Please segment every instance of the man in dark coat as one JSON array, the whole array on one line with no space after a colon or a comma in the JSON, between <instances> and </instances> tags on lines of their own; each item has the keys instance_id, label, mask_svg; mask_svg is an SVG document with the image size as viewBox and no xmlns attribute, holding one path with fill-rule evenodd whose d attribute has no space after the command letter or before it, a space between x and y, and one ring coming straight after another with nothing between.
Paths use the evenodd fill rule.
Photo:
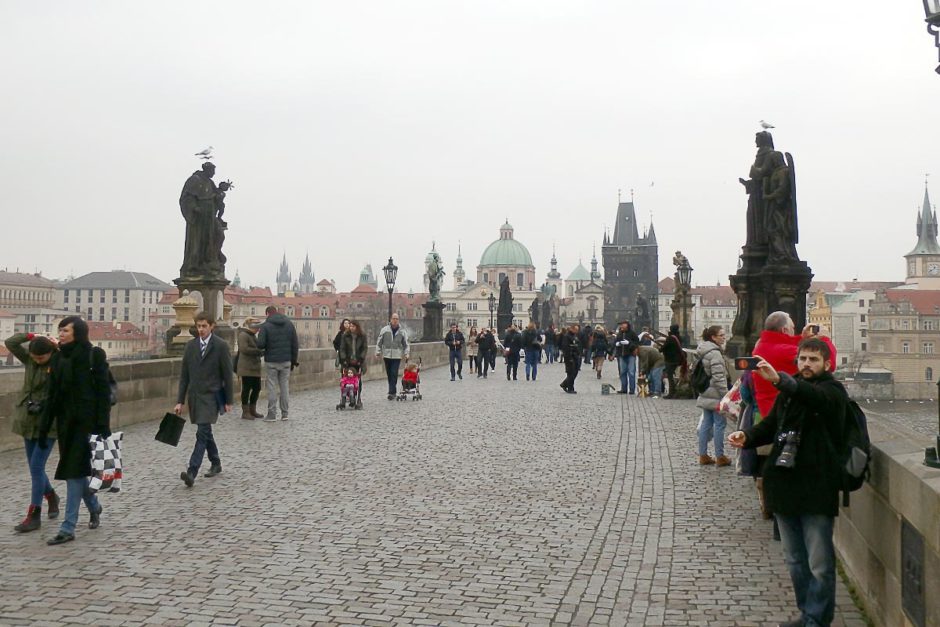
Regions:
<instances>
[{"instance_id":1,"label":"man in dark coat","mask_svg":"<svg viewBox=\"0 0 940 627\"><path fill-rule=\"evenodd\" d=\"M39 446L48 446L48 436L54 420L58 436L59 460L54 478L66 481L67 489L66 513L58 534L47 542L51 545L73 541L81 501L85 502L91 517L88 528L94 529L99 526L102 507L87 485L92 474L89 435L110 436L110 389L108 375L109 371L105 352L100 348L91 346L87 323L78 316L68 316L59 323L59 350L50 361L49 390L40 427Z\"/></svg>"},{"instance_id":2,"label":"man in dark coat","mask_svg":"<svg viewBox=\"0 0 940 627\"><path fill-rule=\"evenodd\" d=\"M636 333L632 329L630 322L624 320L619 322L619 328L615 340L615 353L618 363L621 384L621 388L617 393L626 394L635 394L636 388L636 355L639 344L639 339Z\"/></svg>"},{"instance_id":3,"label":"man in dark coat","mask_svg":"<svg viewBox=\"0 0 940 627\"><path fill-rule=\"evenodd\" d=\"M281 420L287 420L289 407L289 377L294 368L299 366L299 345L296 330L292 322L274 306L268 306L265 311L267 318L261 327L257 337L257 346L264 351L265 368L266 372L267 412L264 422L275 422L277 418L277 409L279 404L281 413Z\"/></svg>"},{"instance_id":4,"label":"man in dark coat","mask_svg":"<svg viewBox=\"0 0 940 627\"><path fill-rule=\"evenodd\" d=\"M669 328L669 333L660 349L663 355L665 364L664 373L668 381L669 390L665 398L671 399L676 398L677 384L677 379L675 375L676 370L686 363L686 359L681 340L679 336L679 324L672 324Z\"/></svg>"},{"instance_id":5,"label":"man in dark coat","mask_svg":"<svg viewBox=\"0 0 940 627\"><path fill-rule=\"evenodd\" d=\"M522 336L514 324L508 327L503 342L506 359L506 372L507 380L517 380L518 367L520 359L520 353L523 348Z\"/></svg>"},{"instance_id":6,"label":"man in dark coat","mask_svg":"<svg viewBox=\"0 0 940 627\"><path fill-rule=\"evenodd\" d=\"M496 341L490 329L484 328L478 335L477 340L482 366L482 373L478 367L477 377L487 378L488 371L491 367L492 359L492 355L496 348Z\"/></svg>"},{"instance_id":7,"label":"man in dark coat","mask_svg":"<svg viewBox=\"0 0 940 627\"><path fill-rule=\"evenodd\" d=\"M757 367L757 374L774 385L780 392L768 416L750 430L733 432L727 439L736 448L755 448L763 445L774 444L762 472L766 506L774 513L779 527L785 555L801 616L785 625L828 625L833 621L835 606L835 561L833 541L834 518L838 513L838 494L841 487L840 456L835 452L844 450L846 421L854 419L847 414L848 399L845 389L829 372L831 354L828 345L819 338L811 337L800 342L797 360L798 372L795 377L777 370L762 358Z\"/></svg>"},{"instance_id":8,"label":"man in dark coat","mask_svg":"<svg viewBox=\"0 0 940 627\"><path fill-rule=\"evenodd\" d=\"M465 343L465 339L463 334L459 329L458 325L455 323L450 325L450 329L443 340L448 347L449 351L450 380L455 382L455 376L462 380L462 354Z\"/></svg>"},{"instance_id":9,"label":"man in dark coat","mask_svg":"<svg viewBox=\"0 0 940 627\"><path fill-rule=\"evenodd\" d=\"M233 373L230 347L226 342L212 333L215 323L211 315L201 311L195 318L198 336L187 344L184 352L175 411L178 416L182 413L184 403L188 404L191 423L197 425L196 441L187 470L180 473L180 478L188 487L192 487L206 452L212 466L205 476L212 477L222 472L219 453L211 427L217 422L219 414L230 412L233 402Z\"/></svg>"},{"instance_id":10,"label":"man in dark coat","mask_svg":"<svg viewBox=\"0 0 940 627\"><path fill-rule=\"evenodd\" d=\"M579 337L579 325L573 322L568 328L567 332L563 332L560 337L558 343L560 354L565 366L566 377L560 386L566 393L575 394L574 384L580 369L582 357L582 346Z\"/></svg>"}]
</instances>

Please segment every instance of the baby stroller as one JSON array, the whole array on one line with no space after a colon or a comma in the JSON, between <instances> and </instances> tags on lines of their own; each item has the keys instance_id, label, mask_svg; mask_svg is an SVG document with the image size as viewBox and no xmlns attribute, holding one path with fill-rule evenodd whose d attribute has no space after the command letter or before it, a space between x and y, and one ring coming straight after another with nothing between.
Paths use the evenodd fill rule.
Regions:
<instances>
[{"instance_id":1,"label":"baby stroller","mask_svg":"<svg viewBox=\"0 0 940 627\"><path fill-rule=\"evenodd\" d=\"M406 364L401 383L401 390L396 397L398 401L402 401L406 400L410 397L412 401L418 401L422 399L420 391L420 358L418 363Z\"/></svg>"},{"instance_id":2,"label":"baby stroller","mask_svg":"<svg viewBox=\"0 0 940 627\"><path fill-rule=\"evenodd\" d=\"M362 388L362 375L361 370L358 364L351 363L343 366L340 384L341 399L340 403L336 405L336 410L344 410L348 404L351 409L362 410L361 396Z\"/></svg>"}]
</instances>

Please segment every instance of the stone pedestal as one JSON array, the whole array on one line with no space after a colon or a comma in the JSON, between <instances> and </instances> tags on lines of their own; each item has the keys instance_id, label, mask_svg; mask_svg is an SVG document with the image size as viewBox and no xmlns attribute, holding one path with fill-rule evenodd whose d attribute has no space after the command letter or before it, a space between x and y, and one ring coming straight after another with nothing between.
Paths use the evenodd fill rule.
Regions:
<instances>
[{"instance_id":1,"label":"stone pedestal","mask_svg":"<svg viewBox=\"0 0 940 627\"><path fill-rule=\"evenodd\" d=\"M213 333L224 340L234 349L235 332L226 318L224 291L230 282L224 278L190 277L181 277L172 281L179 288L181 297L188 296L196 301L197 305L196 313L204 311L211 315L217 322ZM228 316L232 315L229 310Z\"/></svg>"},{"instance_id":2,"label":"stone pedestal","mask_svg":"<svg viewBox=\"0 0 940 627\"><path fill-rule=\"evenodd\" d=\"M738 299L738 308L732 328L733 336L727 346L726 353L731 357L750 355L763 329L764 322L768 314L775 311L786 311L793 319L796 331L800 332L806 324L806 297L814 274L804 261L795 261L785 265L762 265L760 251L746 251L741 257L742 266L735 275L730 276L730 283Z\"/></svg>"},{"instance_id":3,"label":"stone pedestal","mask_svg":"<svg viewBox=\"0 0 940 627\"><path fill-rule=\"evenodd\" d=\"M422 341L428 342L439 341L443 340L444 336L443 325L443 312L445 305L440 302L429 302L422 305L425 310L423 321L423 330Z\"/></svg>"},{"instance_id":4,"label":"stone pedestal","mask_svg":"<svg viewBox=\"0 0 940 627\"><path fill-rule=\"evenodd\" d=\"M676 288L674 298L670 305L673 312L671 323L679 325L680 333L680 337L683 347L690 347L695 345L700 330L692 328L692 321L694 320L693 309L694 305L692 301L691 295L688 290L680 286L676 283Z\"/></svg>"}]
</instances>

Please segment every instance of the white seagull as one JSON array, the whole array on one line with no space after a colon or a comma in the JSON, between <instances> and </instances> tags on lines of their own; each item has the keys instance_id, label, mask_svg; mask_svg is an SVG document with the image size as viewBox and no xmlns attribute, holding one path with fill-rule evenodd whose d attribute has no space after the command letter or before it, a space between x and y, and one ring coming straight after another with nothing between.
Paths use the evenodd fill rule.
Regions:
<instances>
[{"instance_id":1,"label":"white seagull","mask_svg":"<svg viewBox=\"0 0 940 627\"><path fill-rule=\"evenodd\" d=\"M773 129L776 127L762 119L759 123L764 130Z\"/></svg>"},{"instance_id":2,"label":"white seagull","mask_svg":"<svg viewBox=\"0 0 940 627\"><path fill-rule=\"evenodd\" d=\"M195 154L194 156L198 156L204 159L210 159L212 155L213 147L209 145L209 147Z\"/></svg>"}]
</instances>

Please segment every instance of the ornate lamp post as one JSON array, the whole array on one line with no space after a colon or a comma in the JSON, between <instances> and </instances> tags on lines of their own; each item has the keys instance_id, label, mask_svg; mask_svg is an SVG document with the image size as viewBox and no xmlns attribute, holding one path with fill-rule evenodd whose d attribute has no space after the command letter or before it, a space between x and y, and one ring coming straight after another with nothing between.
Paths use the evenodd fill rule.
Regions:
<instances>
[{"instance_id":1,"label":"ornate lamp post","mask_svg":"<svg viewBox=\"0 0 940 627\"><path fill-rule=\"evenodd\" d=\"M693 269L683 254L680 258L677 253L676 271L674 278L676 286L674 299L671 306L680 326L683 346L689 346L690 337L689 332L692 305L690 292L691 288L691 279Z\"/></svg>"},{"instance_id":2,"label":"ornate lamp post","mask_svg":"<svg viewBox=\"0 0 940 627\"><path fill-rule=\"evenodd\" d=\"M393 306L392 301L392 296L397 276L398 267L394 263L392 257L390 257L387 265L382 268L385 278L387 289L389 295L388 308L388 319L391 319Z\"/></svg>"},{"instance_id":3,"label":"ornate lamp post","mask_svg":"<svg viewBox=\"0 0 940 627\"><path fill-rule=\"evenodd\" d=\"M490 315L490 322L489 326L492 330L494 324L493 320L493 316L496 304L496 299L495 295L491 292L488 298L488 304Z\"/></svg>"},{"instance_id":4,"label":"ornate lamp post","mask_svg":"<svg viewBox=\"0 0 940 627\"><path fill-rule=\"evenodd\" d=\"M940 49L940 19L940 0L923 0L923 3L926 17L927 29L928 33L934 36L935 40L935 45ZM934 70L940 74L940 65Z\"/></svg>"}]
</instances>

